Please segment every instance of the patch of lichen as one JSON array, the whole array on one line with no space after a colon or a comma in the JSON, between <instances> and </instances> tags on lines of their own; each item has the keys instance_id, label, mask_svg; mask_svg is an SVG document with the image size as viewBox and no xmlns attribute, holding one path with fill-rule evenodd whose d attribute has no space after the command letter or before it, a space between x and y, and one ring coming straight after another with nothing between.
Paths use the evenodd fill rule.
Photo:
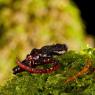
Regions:
<instances>
[{"instance_id":1,"label":"patch of lichen","mask_svg":"<svg viewBox=\"0 0 95 95\"><path fill-rule=\"evenodd\" d=\"M29 74L28 72L24 72L17 75L18 76L13 76L13 78L7 81L5 85L0 88L0 95L92 95L92 94L94 95L95 89L95 74L92 68L94 68L95 66L95 50L90 48L91 49L87 49L80 51L82 52L69 51L63 55L55 58L59 60L61 67L60 65L60 69L50 74ZM91 67L87 72L83 73L78 77L77 77L73 80L66 82L67 79L73 76L74 76L84 68L84 67L91 62ZM90 61L87 61L88 60Z\"/></svg>"}]
</instances>

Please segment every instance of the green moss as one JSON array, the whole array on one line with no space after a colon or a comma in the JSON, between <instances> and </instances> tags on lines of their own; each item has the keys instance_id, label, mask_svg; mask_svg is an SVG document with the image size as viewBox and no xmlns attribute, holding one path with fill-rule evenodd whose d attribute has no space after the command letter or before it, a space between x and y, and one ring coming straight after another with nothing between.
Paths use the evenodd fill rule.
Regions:
<instances>
[{"instance_id":1,"label":"green moss","mask_svg":"<svg viewBox=\"0 0 95 95\"><path fill-rule=\"evenodd\" d=\"M70 51L59 57L57 57L55 58L59 60L61 66L60 69L50 74L29 74L28 72L24 72L19 74L6 82L6 84L0 88L0 95L94 95L95 89L95 75L92 70L89 69L88 72L83 73L82 75L78 77L74 80L70 81L71 82L66 83L66 81L69 77L73 76L77 73L82 70L85 65L88 64L86 60L89 60L89 64L91 61L91 68L94 68L95 56L95 50L90 48L91 49L86 49L82 51L77 53L74 51Z\"/></svg>"}]
</instances>

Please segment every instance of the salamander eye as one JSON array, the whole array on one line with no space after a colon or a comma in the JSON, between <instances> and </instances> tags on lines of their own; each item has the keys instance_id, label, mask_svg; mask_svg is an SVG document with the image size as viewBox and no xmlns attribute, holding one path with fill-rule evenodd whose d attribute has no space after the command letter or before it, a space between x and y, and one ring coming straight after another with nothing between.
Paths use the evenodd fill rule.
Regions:
<instances>
[{"instance_id":1,"label":"salamander eye","mask_svg":"<svg viewBox=\"0 0 95 95\"><path fill-rule=\"evenodd\" d=\"M64 46L64 50L67 51L68 49L67 45L66 44L62 45Z\"/></svg>"},{"instance_id":2,"label":"salamander eye","mask_svg":"<svg viewBox=\"0 0 95 95\"><path fill-rule=\"evenodd\" d=\"M31 59L32 61L32 56L28 54L26 58L26 59L30 61Z\"/></svg>"}]
</instances>

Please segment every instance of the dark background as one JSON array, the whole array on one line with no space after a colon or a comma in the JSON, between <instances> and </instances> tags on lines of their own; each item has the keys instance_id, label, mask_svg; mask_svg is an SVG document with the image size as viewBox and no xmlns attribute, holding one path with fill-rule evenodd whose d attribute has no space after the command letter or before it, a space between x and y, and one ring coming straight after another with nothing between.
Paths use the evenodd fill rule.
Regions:
<instances>
[{"instance_id":1,"label":"dark background","mask_svg":"<svg viewBox=\"0 0 95 95\"><path fill-rule=\"evenodd\" d=\"M95 36L95 0L73 0L80 10L81 12L81 16L84 22L86 27L86 31L87 33Z\"/></svg>"}]
</instances>

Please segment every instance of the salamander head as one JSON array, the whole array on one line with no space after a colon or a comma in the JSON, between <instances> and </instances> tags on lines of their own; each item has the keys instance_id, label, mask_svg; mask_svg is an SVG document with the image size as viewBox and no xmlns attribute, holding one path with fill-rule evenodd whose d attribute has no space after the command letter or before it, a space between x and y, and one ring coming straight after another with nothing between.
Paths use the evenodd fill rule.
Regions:
<instances>
[{"instance_id":1,"label":"salamander head","mask_svg":"<svg viewBox=\"0 0 95 95\"><path fill-rule=\"evenodd\" d=\"M56 44L52 46L52 52L58 54L64 54L67 50L68 49L66 44Z\"/></svg>"}]
</instances>

